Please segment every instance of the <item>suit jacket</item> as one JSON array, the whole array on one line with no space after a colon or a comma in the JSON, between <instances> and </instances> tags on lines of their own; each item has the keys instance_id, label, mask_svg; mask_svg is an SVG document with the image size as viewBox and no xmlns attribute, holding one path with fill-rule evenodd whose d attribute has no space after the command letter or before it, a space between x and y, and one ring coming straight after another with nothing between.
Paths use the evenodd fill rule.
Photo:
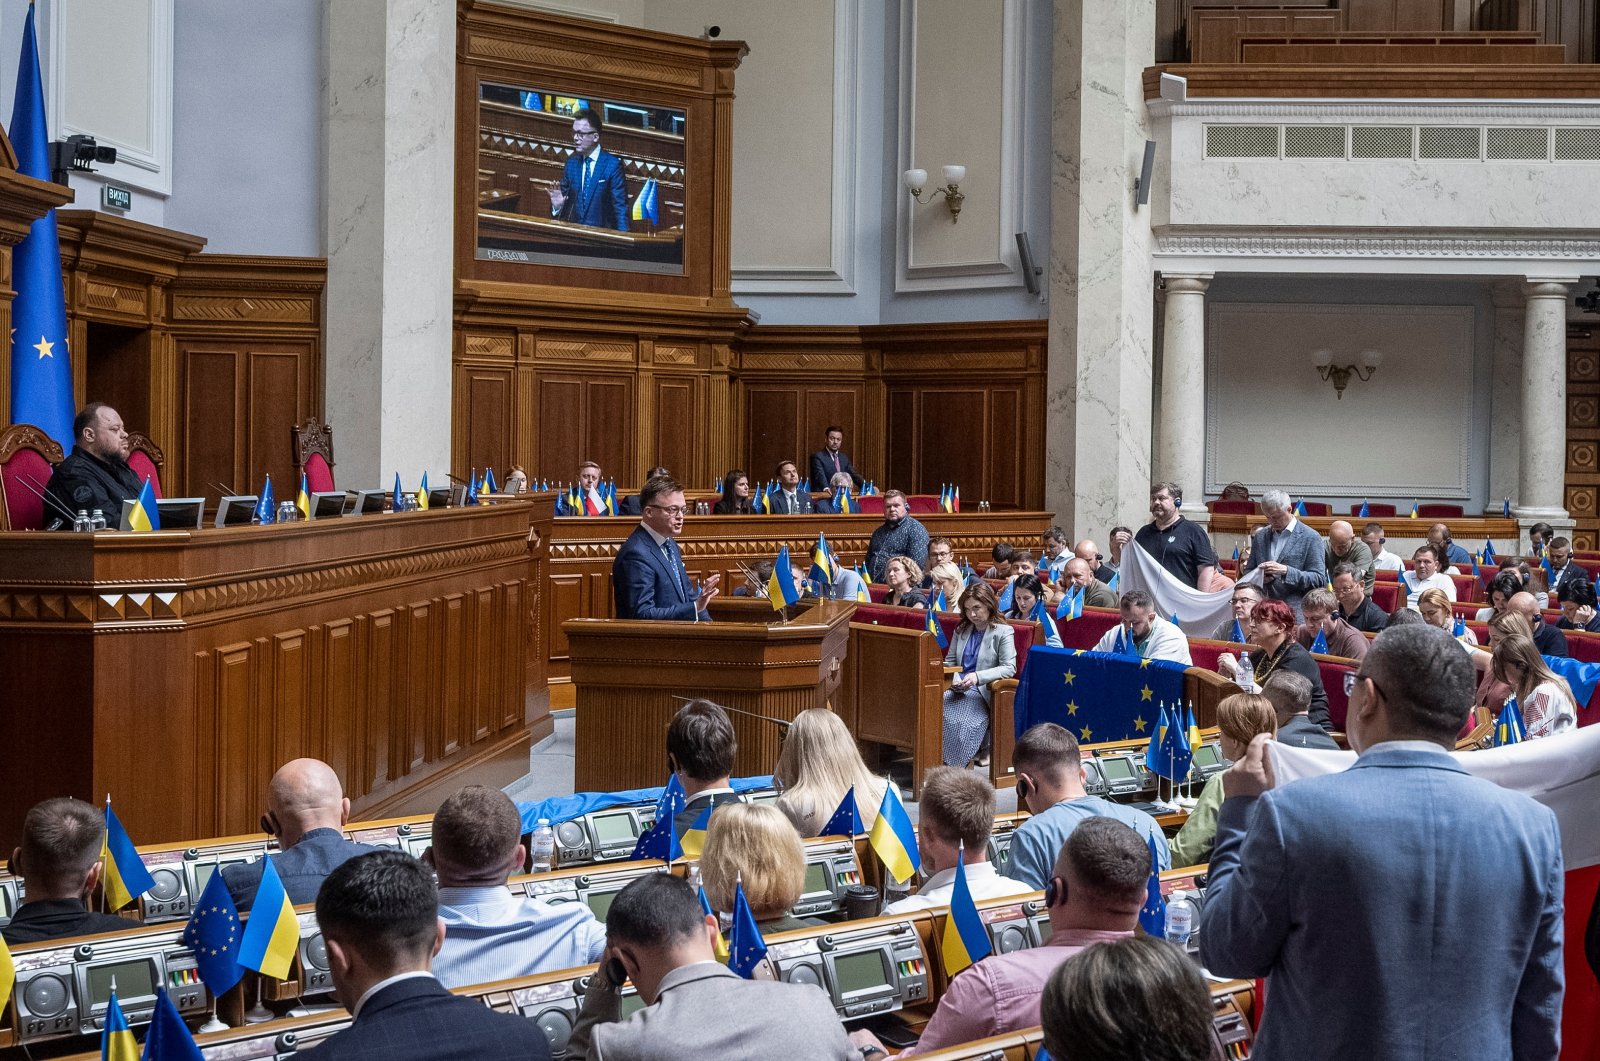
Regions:
<instances>
[{"instance_id":1,"label":"suit jacket","mask_svg":"<svg viewBox=\"0 0 1600 1061\"><path fill-rule=\"evenodd\" d=\"M986 703L992 704L991 682L1006 678L1015 677L1017 672L1014 629L1001 618L991 623L983 632L974 672L977 678L977 688ZM949 666L961 666L969 639L977 631L963 624L951 638L945 662Z\"/></svg>"},{"instance_id":2,"label":"suit jacket","mask_svg":"<svg viewBox=\"0 0 1600 1061\"><path fill-rule=\"evenodd\" d=\"M769 496L773 514L811 514L816 510L811 496L804 488L804 484L797 488L792 504L781 489Z\"/></svg>"},{"instance_id":3,"label":"suit jacket","mask_svg":"<svg viewBox=\"0 0 1600 1061\"><path fill-rule=\"evenodd\" d=\"M1444 751L1416 742L1396 742L1368 750L1348 771L1300 780L1256 798L1230 798L1222 806L1200 922L1200 952L1205 966L1218 976L1269 977L1270 998L1252 1056L1260 1061L1379 1058L1391 1061L1464 1058L1551 1059L1557 1057L1562 998L1563 862L1555 814L1527 797L1469 775Z\"/></svg>"},{"instance_id":4,"label":"suit jacket","mask_svg":"<svg viewBox=\"0 0 1600 1061\"><path fill-rule=\"evenodd\" d=\"M1580 566L1575 562L1569 559L1568 563L1561 569L1554 572L1554 576L1550 579L1548 589L1551 595L1561 595L1563 589L1570 590L1570 586L1573 582L1581 580L1588 581L1588 570Z\"/></svg>"},{"instance_id":5,"label":"suit jacket","mask_svg":"<svg viewBox=\"0 0 1600 1061\"><path fill-rule=\"evenodd\" d=\"M514 1014L494 1012L477 999L453 995L432 977L417 977L391 984L367 999L354 1023L307 1052L306 1057L315 1061L537 1061L549 1061L551 1054L548 1041L536 1022Z\"/></svg>"},{"instance_id":6,"label":"suit jacket","mask_svg":"<svg viewBox=\"0 0 1600 1061\"><path fill-rule=\"evenodd\" d=\"M832 493L831 478L835 473L832 453L825 449L812 454L809 463L809 484L812 491L820 493ZM849 474L855 487L859 489L863 482L863 478L854 467L848 455L841 450L838 454L839 470Z\"/></svg>"},{"instance_id":7,"label":"suit jacket","mask_svg":"<svg viewBox=\"0 0 1600 1061\"><path fill-rule=\"evenodd\" d=\"M1325 560L1325 542L1315 531L1297 520L1288 533L1288 541L1283 544L1277 560L1288 568L1284 575L1268 580L1266 587L1267 596L1290 603L1298 620L1303 618L1299 604L1305 593L1328 582ZM1273 559L1270 546L1272 532L1270 527L1263 527L1252 533L1250 558L1242 573L1247 574L1262 563Z\"/></svg>"},{"instance_id":8,"label":"suit jacket","mask_svg":"<svg viewBox=\"0 0 1600 1061\"><path fill-rule=\"evenodd\" d=\"M575 154L567 159L561 183L561 191L566 198L563 207L556 215L560 220L622 231L628 231L628 210L624 171L618 158L602 149L597 154L587 191L584 186L582 170L586 157Z\"/></svg>"},{"instance_id":9,"label":"suit jacket","mask_svg":"<svg viewBox=\"0 0 1600 1061\"><path fill-rule=\"evenodd\" d=\"M271 859L291 903L298 905L313 903L323 881L335 868L352 858L379 849L347 840L340 830L324 828L306 832L295 845L266 857ZM223 877L237 910L250 910L265 870L265 859L259 859L254 862L222 868Z\"/></svg>"},{"instance_id":10,"label":"suit jacket","mask_svg":"<svg viewBox=\"0 0 1600 1061\"><path fill-rule=\"evenodd\" d=\"M642 514L641 494L634 494L624 497L619 503L618 515L638 516Z\"/></svg>"},{"instance_id":11,"label":"suit jacket","mask_svg":"<svg viewBox=\"0 0 1600 1061\"><path fill-rule=\"evenodd\" d=\"M622 619L659 619L694 621L696 616L695 604L676 542L668 542L673 559L671 567L661 548L657 547L648 530L641 523L618 550L613 566L613 582L616 616Z\"/></svg>"},{"instance_id":12,"label":"suit jacket","mask_svg":"<svg viewBox=\"0 0 1600 1061\"><path fill-rule=\"evenodd\" d=\"M703 962L677 968L662 979L656 1003L619 1022L619 995L602 974L594 977L568 1044L568 1056L576 1061L671 1061L706 1058L721 1061L860 1061L860 1052L851 1045L827 994L815 985L745 980L720 963Z\"/></svg>"}]
</instances>

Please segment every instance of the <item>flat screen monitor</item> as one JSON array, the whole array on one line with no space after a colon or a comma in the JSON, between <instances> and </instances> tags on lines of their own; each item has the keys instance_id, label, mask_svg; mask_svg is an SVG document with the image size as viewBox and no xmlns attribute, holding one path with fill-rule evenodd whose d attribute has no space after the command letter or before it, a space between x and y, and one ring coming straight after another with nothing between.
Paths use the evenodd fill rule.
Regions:
<instances>
[{"instance_id":1,"label":"flat screen monitor","mask_svg":"<svg viewBox=\"0 0 1600 1061\"><path fill-rule=\"evenodd\" d=\"M158 499L157 506L162 529L197 529L201 528L205 501L204 497L186 498Z\"/></svg>"},{"instance_id":2,"label":"flat screen monitor","mask_svg":"<svg viewBox=\"0 0 1600 1061\"><path fill-rule=\"evenodd\" d=\"M228 866L248 864L252 859L245 857L234 857L217 860L209 859L191 864L191 873L193 878L192 899L197 903L213 873Z\"/></svg>"},{"instance_id":3,"label":"flat screen monitor","mask_svg":"<svg viewBox=\"0 0 1600 1061\"><path fill-rule=\"evenodd\" d=\"M1221 754L1217 745L1209 744L1201 744L1193 752L1193 764L1197 767L1204 768L1221 766Z\"/></svg>"},{"instance_id":4,"label":"flat screen monitor","mask_svg":"<svg viewBox=\"0 0 1600 1061\"><path fill-rule=\"evenodd\" d=\"M450 507L453 491L450 486L430 488L428 496L430 508L441 508ZM463 494L465 488L459 488Z\"/></svg>"},{"instance_id":5,"label":"flat screen monitor","mask_svg":"<svg viewBox=\"0 0 1600 1061\"><path fill-rule=\"evenodd\" d=\"M634 817L630 812L604 814L597 813L590 816L591 833L596 844L602 847L635 839L636 835Z\"/></svg>"},{"instance_id":6,"label":"flat screen monitor","mask_svg":"<svg viewBox=\"0 0 1600 1061\"><path fill-rule=\"evenodd\" d=\"M139 957L126 960L81 966L79 973L82 978L82 996L92 1010L105 1008L114 986L120 1003L124 1005L154 998L156 991L155 959L148 957Z\"/></svg>"},{"instance_id":7,"label":"flat screen monitor","mask_svg":"<svg viewBox=\"0 0 1600 1061\"><path fill-rule=\"evenodd\" d=\"M843 1004L894 992L894 984L889 957L883 948L875 947L868 950L832 955L833 982L838 1003Z\"/></svg>"},{"instance_id":8,"label":"flat screen monitor","mask_svg":"<svg viewBox=\"0 0 1600 1061\"><path fill-rule=\"evenodd\" d=\"M220 498L214 525L218 527L233 526L251 523L259 499L257 495L228 495Z\"/></svg>"},{"instance_id":9,"label":"flat screen monitor","mask_svg":"<svg viewBox=\"0 0 1600 1061\"><path fill-rule=\"evenodd\" d=\"M382 513L388 496L387 491L379 490L365 490L357 492L355 505L348 515L362 515Z\"/></svg>"},{"instance_id":10,"label":"flat screen monitor","mask_svg":"<svg viewBox=\"0 0 1600 1061\"><path fill-rule=\"evenodd\" d=\"M342 515L345 508L347 496L344 491L332 491L330 492L319 492L311 494L311 515L313 519L319 519L335 517Z\"/></svg>"},{"instance_id":11,"label":"flat screen monitor","mask_svg":"<svg viewBox=\"0 0 1600 1061\"><path fill-rule=\"evenodd\" d=\"M830 864L825 861L808 863L802 893L806 896L817 894L832 894Z\"/></svg>"},{"instance_id":12,"label":"flat screen monitor","mask_svg":"<svg viewBox=\"0 0 1600 1061\"><path fill-rule=\"evenodd\" d=\"M1132 765L1129 760L1123 757L1102 757L1096 759L1107 782L1112 783L1133 779L1135 776Z\"/></svg>"},{"instance_id":13,"label":"flat screen monitor","mask_svg":"<svg viewBox=\"0 0 1600 1061\"><path fill-rule=\"evenodd\" d=\"M0 917L9 920L14 912L14 902L13 889L14 885L8 883L0 886Z\"/></svg>"},{"instance_id":14,"label":"flat screen monitor","mask_svg":"<svg viewBox=\"0 0 1600 1061\"><path fill-rule=\"evenodd\" d=\"M595 918L600 922L604 922L611 906L619 891L589 891L584 894L584 898Z\"/></svg>"}]
</instances>

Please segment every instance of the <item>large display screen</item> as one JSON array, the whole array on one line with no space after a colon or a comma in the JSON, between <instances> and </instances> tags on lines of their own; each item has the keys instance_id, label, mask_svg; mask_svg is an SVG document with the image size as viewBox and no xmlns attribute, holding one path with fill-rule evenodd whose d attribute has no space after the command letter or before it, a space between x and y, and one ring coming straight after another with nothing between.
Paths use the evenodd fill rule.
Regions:
<instances>
[{"instance_id":1,"label":"large display screen","mask_svg":"<svg viewBox=\"0 0 1600 1061\"><path fill-rule=\"evenodd\" d=\"M880 948L856 953L837 955L833 964L836 989L842 999L847 999L857 994L878 991L891 983L887 956Z\"/></svg>"},{"instance_id":2,"label":"large display screen","mask_svg":"<svg viewBox=\"0 0 1600 1061\"><path fill-rule=\"evenodd\" d=\"M88 967L85 971L86 989L90 1006L102 1006L108 1003L114 985L120 1002L153 997L156 991L153 960L147 957L128 961Z\"/></svg>"},{"instance_id":3,"label":"large display screen","mask_svg":"<svg viewBox=\"0 0 1600 1061\"><path fill-rule=\"evenodd\" d=\"M600 845L634 839L635 835L632 815L627 813L619 814L596 814L591 816L591 823L595 841Z\"/></svg>"},{"instance_id":4,"label":"large display screen","mask_svg":"<svg viewBox=\"0 0 1600 1061\"><path fill-rule=\"evenodd\" d=\"M684 260L686 164L686 113L681 110L613 99L572 88L540 84L508 84L483 81L478 86L479 130L476 197L477 239L474 256L482 260L683 274Z\"/></svg>"}]
</instances>

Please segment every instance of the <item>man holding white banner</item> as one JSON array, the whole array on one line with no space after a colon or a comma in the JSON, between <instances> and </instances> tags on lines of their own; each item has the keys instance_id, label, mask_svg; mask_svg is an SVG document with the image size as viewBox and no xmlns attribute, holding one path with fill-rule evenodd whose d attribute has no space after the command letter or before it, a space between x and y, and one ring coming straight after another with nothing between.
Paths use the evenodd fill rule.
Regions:
<instances>
[{"instance_id":1,"label":"man holding white banner","mask_svg":"<svg viewBox=\"0 0 1600 1061\"><path fill-rule=\"evenodd\" d=\"M1264 574L1258 570L1247 575L1236 584L1215 592L1198 590L1178 580L1141 546L1135 543L1124 549L1120 577L1120 590L1140 589L1149 594L1159 615L1171 618L1191 637L1208 637L1225 620L1232 621L1231 601L1234 589L1244 585L1263 586Z\"/></svg>"},{"instance_id":2,"label":"man holding white banner","mask_svg":"<svg viewBox=\"0 0 1600 1061\"><path fill-rule=\"evenodd\" d=\"M1313 753L1277 747L1260 737L1227 773L1200 934L1202 960L1217 976L1268 977L1268 1003L1252 1056L1260 1061L1362 1058L1555 1058L1559 1053L1562 994L1563 854L1557 815L1528 796L1469 773L1463 762L1493 753L1454 758L1449 754L1474 698L1474 668L1444 630L1414 623L1384 631L1346 687L1350 698L1347 732L1358 757L1350 769L1281 786L1273 764L1315 756L1337 762L1338 753ZM1565 737L1536 744L1574 746Z\"/></svg>"}]
</instances>

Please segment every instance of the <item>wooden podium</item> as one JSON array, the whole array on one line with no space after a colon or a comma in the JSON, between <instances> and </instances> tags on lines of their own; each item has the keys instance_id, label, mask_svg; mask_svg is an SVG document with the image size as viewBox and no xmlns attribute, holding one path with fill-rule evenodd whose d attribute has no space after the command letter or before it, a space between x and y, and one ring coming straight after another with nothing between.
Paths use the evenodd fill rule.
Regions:
<instances>
[{"instance_id":1,"label":"wooden podium","mask_svg":"<svg viewBox=\"0 0 1600 1061\"><path fill-rule=\"evenodd\" d=\"M606 791L662 785L667 777L665 733L683 699L703 697L739 711L787 722L808 708L825 707L839 683L854 602L807 600L776 613L765 600L715 601L710 623L589 619L571 619L561 625L570 647L573 680L576 687L575 790ZM767 775L776 764L782 727L750 715L729 712L739 741L734 776Z\"/></svg>"}]
</instances>

